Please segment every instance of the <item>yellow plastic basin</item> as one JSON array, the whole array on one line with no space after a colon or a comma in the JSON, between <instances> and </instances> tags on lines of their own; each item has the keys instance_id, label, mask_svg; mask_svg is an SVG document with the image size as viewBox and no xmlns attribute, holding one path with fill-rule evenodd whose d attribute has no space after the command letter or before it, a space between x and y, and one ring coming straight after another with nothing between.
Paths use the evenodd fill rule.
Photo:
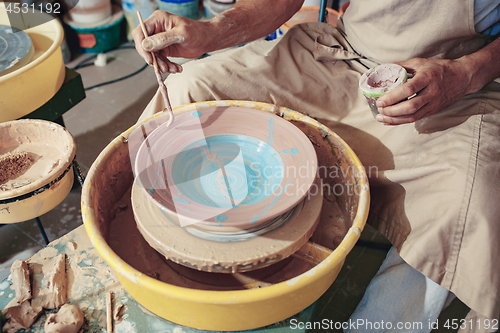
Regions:
<instances>
[{"instance_id":1,"label":"yellow plastic basin","mask_svg":"<svg viewBox=\"0 0 500 333\"><path fill-rule=\"evenodd\" d=\"M346 232L339 244L329 256L311 269L291 279L262 288L230 291L200 290L176 286L159 281L140 272L128 264L113 251L106 241L110 221L113 217L113 204L117 202L131 185L133 178L129 158L128 137L133 130L142 124L151 124L161 116L158 114L127 130L114 140L101 152L88 173L82 192L82 212L85 228L95 248L114 270L121 283L131 296L147 309L161 317L178 324L198 329L232 331L253 329L278 322L300 312L319 298L330 286L337 276L347 255L358 239L366 221L369 207L369 197L368 180L359 159L340 137L313 119L291 110L269 104L241 101L218 101L195 103L177 108L173 111L178 114L215 106L235 106L251 108L279 114L294 124L307 134L315 133L316 140L328 145L323 151L336 155L336 165L344 171L345 179L350 184L356 184L358 190L343 198L338 198L346 209L350 227L346 228Z\"/></svg>"},{"instance_id":2,"label":"yellow plastic basin","mask_svg":"<svg viewBox=\"0 0 500 333\"><path fill-rule=\"evenodd\" d=\"M33 58L28 64L12 72L0 77L0 122L18 119L37 109L51 99L63 84L65 73L65 68L61 49L61 45L64 35L63 29L58 20L53 18L45 23L31 28L28 23L40 21L39 16L49 17L49 15L30 8L29 12L23 14L23 19L28 28L12 23L14 27L25 31L31 39L35 50ZM0 25L10 25L4 2L0 2Z\"/></svg>"},{"instance_id":3,"label":"yellow plastic basin","mask_svg":"<svg viewBox=\"0 0 500 333\"><path fill-rule=\"evenodd\" d=\"M45 214L64 200L72 188L74 179L73 168L73 162L76 152L76 146L73 136L63 127L55 123L43 120L24 119L0 123L0 150L2 154L15 149L22 144L37 144L49 146L59 153L52 155L58 159L45 161L44 165L53 165L48 172L33 180L27 185L5 191L0 190L0 223L13 223L26 221ZM43 163L38 160L31 168L35 168L38 163Z\"/></svg>"}]
</instances>

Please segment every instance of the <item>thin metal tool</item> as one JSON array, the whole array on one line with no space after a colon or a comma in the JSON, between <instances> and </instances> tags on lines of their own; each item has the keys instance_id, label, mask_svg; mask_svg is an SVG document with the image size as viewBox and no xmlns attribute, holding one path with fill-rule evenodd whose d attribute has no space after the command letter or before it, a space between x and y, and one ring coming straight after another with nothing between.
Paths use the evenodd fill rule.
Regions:
<instances>
[{"instance_id":1,"label":"thin metal tool","mask_svg":"<svg viewBox=\"0 0 500 333\"><path fill-rule=\"evenodd\" d=\"M166 126L168 127L172 123L174 119L174 115L171 106L168 96L168 92L160 73L157 61L156 56L154 52L150 52L153 60L153 65L156 76L158 83L166 108L169 113L170 117ZM147 38L148 34L141 15L139 11L137 11L138 18L145 38Z\"/></svg>"}]
</instances>

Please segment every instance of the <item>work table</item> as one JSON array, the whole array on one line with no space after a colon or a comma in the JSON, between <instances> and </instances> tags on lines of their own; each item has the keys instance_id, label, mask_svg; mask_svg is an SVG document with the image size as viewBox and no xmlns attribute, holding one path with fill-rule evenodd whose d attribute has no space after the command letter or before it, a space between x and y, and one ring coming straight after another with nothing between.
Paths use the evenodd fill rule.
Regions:
<instances>
[{"instance_id":1,"label":"work table","mask_svg":"<svg viewBox=\"0 0 500 333\"><path fill-rule=\"evenodd\" d=\"M121 285L110 267L94 248L87 235L83 225L52 242L30 258L27 262L41 264L62 253L66 253L66 268L68 283L68 304L75 304L84 312L85 320L82 332L106 332L106 294L110 291L113 295L112 308L114 312L123 305L122 310L113 320L114 332L130 333L135 332L161 332L190 333L201 332L199 330L175 324L152 313L135 301ZM306 322L311 320L315 306L314 304L298 314L282 322L253 331L280 333L291 332L290 321L293 317L298 322ZM10 276L0 283L0 310L15 304L15 293L12 283L12 278ZM43 328L47 315L57 310L44 310L29 332L38 333L44 332ZM293 332L302 331L293 328Z\"/></svg>"}]
</instances>

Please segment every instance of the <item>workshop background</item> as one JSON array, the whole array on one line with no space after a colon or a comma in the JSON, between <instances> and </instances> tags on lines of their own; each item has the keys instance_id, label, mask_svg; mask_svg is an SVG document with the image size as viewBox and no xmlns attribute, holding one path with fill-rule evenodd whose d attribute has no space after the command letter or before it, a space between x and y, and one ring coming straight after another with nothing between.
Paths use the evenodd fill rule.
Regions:
<instances>
[{"instance_id":1,"label":"workshop background","mask_svg":"<svg viewBox=\"0 0 500 333\"><path fill-rule=\"evenodd\" d=\"M135 11L140 10L145 20L157 8L171 11L180 10L178 14L197 19L201 19L215 15L228 7L209 0L188 2L181 9L175 1L142 2L139 7L131 0L110 3L112 12L107 9L112 18L104 27L101 23L88 24L75 21L63 15L58 18L63 24L66 36L61 46L66 66L77 74L76 80L81 79L85 92L85 97L55 121L63 124L75 138L77 146L76 158L84 176L100 152L116 137L134 124L158 88L154 72L136 52L129 33L131 26L137 25ZM389 248L389 242L371 227L367 226L357 244L349 254L339 275L328 291L318 300L314 316L317 321L327 318L339 322L347 320L361 298L366 287L383 260ZM9 276L11 263L17 259L27 259L46 245L35 220L9 224L0 224L0 282ZM56 207L39 218L49 241L55 240L82 225L81 208L81 187L76 184L67 197ZM463 318L468 310L457 298L442 315L442 323L448 318ZM339 11L346 1L327 1L327 7ZM95 34L95 40L90 41L78 34ZM320 1L306 0L304 6L315 5ZM278 31L268 39L278 38L284 31ZM441 327L434 332L453 332ZM174 62L183 63L188 59L173 59Z\"/></svg>"}]
</instances>

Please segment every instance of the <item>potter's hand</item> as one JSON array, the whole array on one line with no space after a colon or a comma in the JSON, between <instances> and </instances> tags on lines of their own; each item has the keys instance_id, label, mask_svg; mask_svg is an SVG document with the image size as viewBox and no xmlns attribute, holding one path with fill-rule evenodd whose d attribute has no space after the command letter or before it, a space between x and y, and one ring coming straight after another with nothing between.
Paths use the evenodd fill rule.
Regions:
<instances>
[{"instance_id":1,"label":"potter's hand","mask_svg":"<svg viewBox=\"0 0 500 333\"><path fill-rule=\"evenodd\" d=\"M150 37L145 38L140 26L136 27L132 32L137 52L151 65L153 61L150 52L156 52L158 65L162 73L176 73L182 71L182 67L169 61L166 57L175 57L192 58L197 57L204 53L202 47L207 40L204 27L206 23L200 21L196 21L180 16L157 10L144 22L147 32Z\"/></svg>"},{"instance_id":2,"label":"potter's hand","mask_svg":"<svg viewBox=\"0 0 500 333\"><path fill-rule=\"evenodd\" d=\"M429 116L452 104L470 92L470 85L473 73L467 70L468 66L464 66L463 59L450 60L436 59L426 59L417 58L397 63L404 67L409 73L415 76L399 87L381 97L377 101L377 106L380 113L376 118L379 122L390 125L395 125L413 122ZM409 99L412 95L416 95Z\"/></svg>"}]
</instances>

